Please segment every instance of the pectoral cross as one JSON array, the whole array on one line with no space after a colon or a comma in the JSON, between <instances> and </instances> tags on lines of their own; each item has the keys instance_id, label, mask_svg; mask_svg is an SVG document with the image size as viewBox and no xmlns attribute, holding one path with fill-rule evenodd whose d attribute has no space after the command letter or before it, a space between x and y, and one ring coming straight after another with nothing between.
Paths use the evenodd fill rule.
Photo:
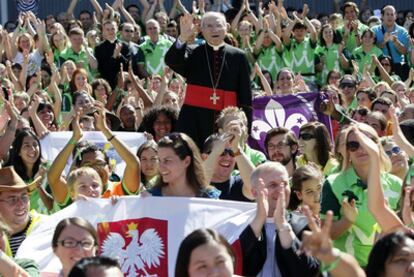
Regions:
<instances>
[{"instance_id":1,"label":"pectoral cross","mask_svg":"<svg viewBox=\"0 0 414 277\"><path fill-rule=\"evenodd\" d=\"M218 97L215 91L214 92L212 95L211 97L210 95L210 99L213 103L213 105L215 105L218 103L216 102L220 100L220 99L219 95Z\"/></svg>"}]
</instances>

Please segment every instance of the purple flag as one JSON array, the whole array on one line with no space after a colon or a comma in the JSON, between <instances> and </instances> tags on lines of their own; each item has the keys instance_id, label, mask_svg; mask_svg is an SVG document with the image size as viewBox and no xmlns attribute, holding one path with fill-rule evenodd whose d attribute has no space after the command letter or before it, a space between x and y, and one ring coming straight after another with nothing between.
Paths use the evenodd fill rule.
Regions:
<instances>
[{"instance_id":1,"label":"purple flag","mask_svg":"<svg viewBox=\"0 0 414 277\"><path fill-rule=\"evenodd\" d=\"M314 121L318 121L322 123L327 127L332 139L332 133L330 117L320 112L319 111L319 106L324 97L321 93L315 92L310 93L304 93L284 95L277 95L255 98L252 103L253 110L251 135L249 139L249 143L252 148L262 151L264 153L268 153L267 152L264 146L264 142L267 132L274 127L285 127L293 131L297 137L301 126L308 122Z\"/></svg>"}]
</instances>

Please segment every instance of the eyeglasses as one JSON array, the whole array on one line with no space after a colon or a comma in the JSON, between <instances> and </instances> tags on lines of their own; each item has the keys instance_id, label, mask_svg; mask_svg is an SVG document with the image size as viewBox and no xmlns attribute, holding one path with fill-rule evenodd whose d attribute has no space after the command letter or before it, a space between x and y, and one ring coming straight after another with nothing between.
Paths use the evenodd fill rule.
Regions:
<instances>
[{"instance_id":1,"label":"eyeglasses","mask_svg":"<svg viewBox=\"0 0 414 277\"><path fill-rule=\"evenodd\" d=\"M346 143L346 147L350 152L354 152L358 150L360 146L359 142L355 141L349 141Z\"/></svg>"},{"instance_id":2,"label":"eyeglasses","mask_svg":"<svg viewBox=\"0 0 414 277\"><path fill-rule=\"evenodd\" d=\"M26 204L28 203L30 199L29 195L26 194L19 197L17 196L12 196L6 199L0 199L0 202L4 202L11 206L15 206L19 201L19 200Z\"/></svg>"},{"instance_id":3,"label":"eyeglasses","mask_svg":"<svg viewBox=\"0 0 414 277\"><path fill-rule=\"evenodd\" d=\"M92 240L85 240L79 241L72 239L66 239L64 240L58 241L59 244L66 248L68 248L72 249L78 247L79 244L83 250L91 250L97 244Z\"/></svg>"},{"instance_id":4,"label":"eyeglasses","mask_svg":"<svg viewBox=\"0 0 414 277\"><path fill-rule=\"evenodd\" d=\"M228 154L232 157L235 157L235 155L233 151L231 149L228 148L224 149L224 150L220 156L222 157L226 155L227 154Z\"/></svg>"},{"instance_id":5,"label":"eyeglasses","mask_svg":"<svg viewBox=\"0 0 414 277\"><path fill-rule=\"evenodd\" d=\"M281 149L284 147L289 146L289 144L285 142L281 142L277 144L273 144L269 143L267 146L268 150Z\"/></svg>"},{"instance_id":6,"label":"eyeglasses","mask_svg":"<svg viewBox=\"0 0 414 277\"><path fill-rule=\"evenodd\" d=\"M389 156L392 156L392 154L398 155L401 151L401 148L397 146L395 146L390 150L384 152Z\"/></svg>"},{"instance_id":7,"label":"eyeglasses","mask_svg":"<svg viewBox=\"0 0 414 277\"><path fill-rule=\"evenodd\" d=\"M124 30L124 32L133 33L135 31L133 30Z\"/></svg>"},{"instance_id":8,"label":"eyeglasses","mask_svg":"<svg viewBox=\"0 0 414 277\"><path fill-rule=\"evenodd\" d=\"M302 140L308 141L315 138L315 136L311 134L307 133L302 133L299 135L299 139L304 139Z\"/></svg>"}]
</instances>

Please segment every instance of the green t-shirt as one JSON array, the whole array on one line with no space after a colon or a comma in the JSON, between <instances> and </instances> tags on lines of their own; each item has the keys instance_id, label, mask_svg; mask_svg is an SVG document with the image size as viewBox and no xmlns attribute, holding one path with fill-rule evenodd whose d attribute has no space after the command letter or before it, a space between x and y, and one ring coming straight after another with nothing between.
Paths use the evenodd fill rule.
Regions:
<instances>
[{"instance_id":1,"label":"green t-shirt","mask_svg":"<svg viewBox=\"0 0 414 277\"><path fill-rule=\"evenodd\" d=\"M363 72L364 67L367 63L370 67L372 63L372 59L371 56L374 55L378 57L379 56L383 54L381 48L380 50L377 46L373 45L373 46L369 52L365 52L362 46L358 47L352 51L352 59L354 59L358 64L359 68L359 72Z\"/></svg>"},{"instance_id":2,"label":"green t-shirt","mask_svg":"<svg viewBox=\"0 0 414 277\"><path fill-rule=\"evenodd\" d=\"M376 231L376 221L369 211L367 206L368 202L368 193L366 184L363 183L357 175L353 167L346 170L328 177L323 187L321 205L321 218L323 219L327 211L332 210L334 214L334 220L339 220L343 215L341 208L341 204L345 196L355 196L356 204L358 211L358 215L355 223L338 238L334 242L334 246L341 250L354 256L362 267L367 266L368 257L374 243ZM402 184L399 178L388 173L381 173L381 183L383 187L385 196L391 208L395 210L399 202Z\"/></svg>"},{"instance_id":3,"label":"green t-shirt","mask_svg":"<svg viewBox=\"0 0 414 277\"><path fill-rule=\"evenodd\" d=\"M74 61L77 65L82 63L83 64L83 68L88 72L89 78L91 81L92 75L89 64L89 60L85 49L83 45L81 49L78 53L75 53L71 47L68 47L65 49L60 53L60 57L65 61L70 60ZM93 52L91 48L89 48L88 50L90 54L91 53Z\"/></svg>"},{"instance_id":4,"label":"green t-shirt","mask_svg":"<svg viewBox=\"0 0 414 277\"><path fill-rule=\"evenodd\" d=\"M37 263L35 261L28 259L26 259L12 258L14 262L18 265L24 270L25 270L29 277L36 277L40 276L39 268ZM4 276L0 274L0 277L2 277Z\"/></svg>"},{"instance_id":5,"label":"green t-shirt","mask_svg":"<svg viewBox=\"0 0 414 277\"><path fill-rule=\"evenodd\" d=\"M156 44L153 44L151 40L148 38L141 44L139 46L139 56L138 63L144 64L146 71L150 74L157 74L163 77L165 64L164 59L166 53L173 43L162 35L160 35L158 40Z\"/></svg>"},{"instance_id":6,"label":"green t-shirt","mask_svg":"<svg viewBox=\"0 0 414 277\"><path fill-rule=\"evenodd\" d=\"M358 48L357 42L356 35L362 36L363 31L369 28L369 27L359 21L358 22L358 30L356 34L355 31L350 32L348 35L348 36L345 41L345 48L352 52L357 46ZM337 29L342 37L344 37L344 26L343 26L338 29Z\"/></svg>"},{"instance_id":7,"label":"green t-shirt","mask_svg":"<svg viewBox=\"0 0 414 277\"><path fill-rule=\"evenodd\" d=\"M284 52L284 59L286 66L290 67L294 73L301 73L305 81L315 81L315 50L318 43L313 43L309 37L306 37L303 41L299 43L294 39L291 40L290 44L286 46L286 50Z\"/></svg>"},{"instance_id":8,"label":"green t-shirt","mask_svg":"<svg viewBox=\"0 0 414 277\"><path fill-rule=\"evenodd\" d=\"M284 67L286 66L280 54L277 50L275 45L272 45L268 47L262 47L260 52L256 60L262 70L266 70L269 71L272 77L272 80L276 80L276 76L279 70Z\"/></svg>"},{"instance_id":9,"label":"green t-shirt","mask_svg":"<svg viewBox=\"0 0 414 277\"><path fill-rule=\"evenodd\" d=\"M343 73L340 63L339 56L340 56L339 49L339 44L332 44L330 47L318 45L316 49L315 48L315 53L316 57L320 60L323 56L325 58L325 62L323 70L317 74L317 77L319 85L321 85L326 84L329 71L334 70L338 71L342 73Z\"/></svg>"}]
</instances>

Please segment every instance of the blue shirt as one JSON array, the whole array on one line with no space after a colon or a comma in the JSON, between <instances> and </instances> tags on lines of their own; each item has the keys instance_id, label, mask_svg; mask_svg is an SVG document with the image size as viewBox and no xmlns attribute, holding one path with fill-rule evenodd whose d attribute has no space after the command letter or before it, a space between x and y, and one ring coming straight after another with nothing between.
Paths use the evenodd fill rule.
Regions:
<instances>
[{"instance_id":1,"label":"blue shirt","mask_svg":"<svg viewBox=\"0 0 414 277\"><path fill-rule=\"evenodd\" d=\"M377 41L377 45L383 43L384 39L383 27L385 32L389 31L391 34L396 35L399 42L403 44L407 51L410 51L410 40L409 35L406 29L399 25L395 24L393 29L389 30L383 25L373 26L372 30L376 35ZM398 63L405 62L404 55L399 52L391 40L382 48L384 54L392 57L394 63ZM388 49L387 44L389 45L391 52L389 53Z\"/></svg>"}]
</instances>

